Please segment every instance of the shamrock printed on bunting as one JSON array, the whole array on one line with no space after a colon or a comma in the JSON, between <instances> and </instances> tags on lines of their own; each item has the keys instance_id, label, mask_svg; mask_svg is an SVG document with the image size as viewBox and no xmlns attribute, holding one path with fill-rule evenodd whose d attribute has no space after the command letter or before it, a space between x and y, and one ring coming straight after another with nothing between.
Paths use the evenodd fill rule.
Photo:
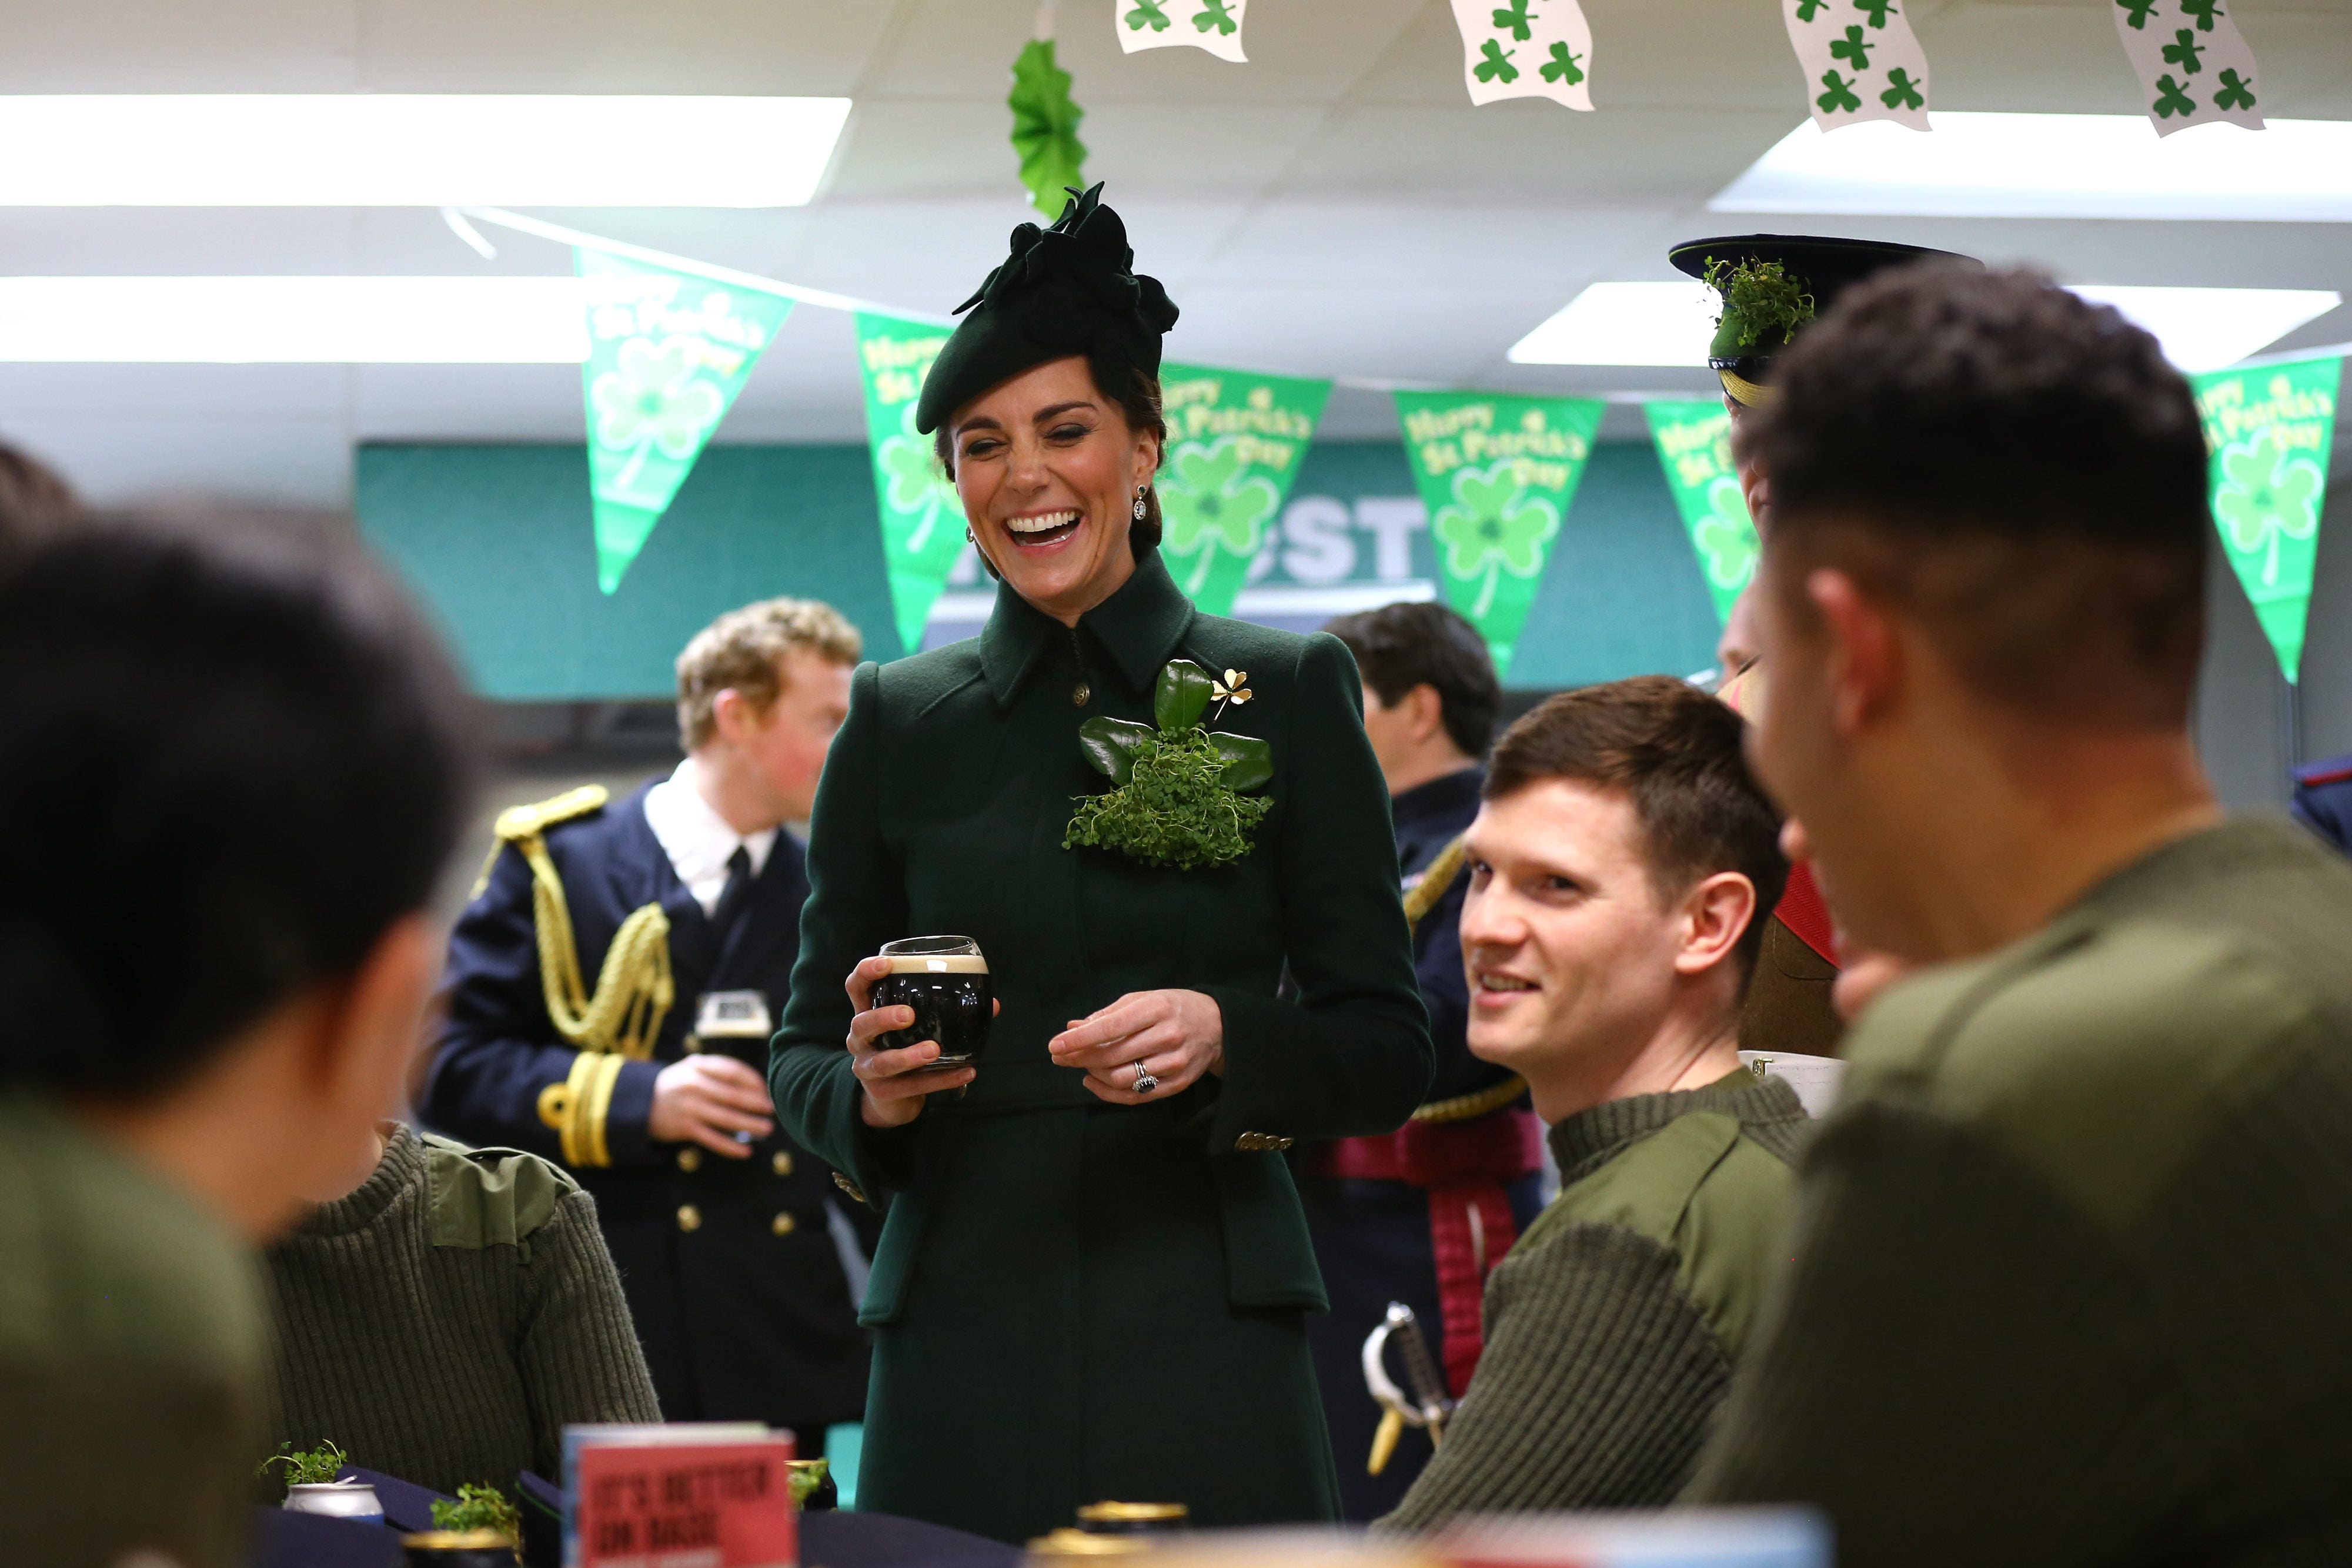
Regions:
<instances>
[{"instance_id":1,"label":"shamrock printed on bunting","mask_svg":"<svg viewBox=\"0 0 2352 1568\"><path fill-rule=\"evenodd\" d=\"M1785 25L1804 78L1811 119L1825 131L1868 120L1892 119L1919 131L1928 130L1928 67L1905 11L1910 0L1782 0Z\"/></svg>"},{"instance_id":2,"label":"shamrock printed on bunting","mask_svg":"<svg viewBox=\"0 0 2352 1568\"><path fill-rule=\"evenodd\" d=\"M2111 0L2111 11L2125 49L2143 84L2149 118L2160 136L2220 119L2257 130L2263 126L2253 57L2229 13L2227 0Z\"/></svg>"},{"instance_id":3,"label":"shamrock printed on bunting","mask_svg":"<svg viewBox=\"0 0 2352 1568\"><path fill-rule=\"evenodd\" d=\"M2306 625L2343 361L2330 356L2253 369L2219 371L2190 378L2211 456L2210 476L2211 511L2225 551L2289 682L2296 682Z\"/></svg>"},{"instance_id":4,"label":"shamrock printed on bunting","mask_svg":"<svg viewBox=\"0 0 2352 1568\"><path fill-rule=\"evenodd\" d=\"M1248 0L1114 0L1114 25L1124 53L1182 45L1198 47L1230 62L1247 63L1243 47L1243 21Z\"/></svg>"},{"instance_id":5,"label":"shamrock printed on bunting","mask_svg":"<svg viewBox=\"0 0 2352 1568\"><path fill-rule=\"evenodd\" d=\"M1160 372L1168 434L1162 465L1155 482L1164 522L1161 552L1179 586L1208 614L1228 615L1266 544L1332 387L1328 382L1168 362Z\"/></svg>"},{"instance_id":6,"label":"shamrock printed on bunting","mask_svg":"<svg viewBox=\"0 0 2352 1568\"><path fill-rule=\"evenodd\" d=\"M859 311L856 324L887 580L901 648L908 654L920 650L928 617L964 546L965 520L960 499L937 459L931 441L915 431L915 411L923 382L950 332L948 327L877 312Z\"/></svg>"},{"instance_id":7,"label":"shamrock printed on bunting","mask_svg":"<svg viewBox=\"0 0 2352 1568\"><path fill-rule=\"evenodd\" d=\"M1658 456L1691 541L1719 622L1727 622L1734 604L1753 578L1759 544L1730 455L1730 415L1720 400L1689 402L1654 401L1643 405Z\"/></svg>"},{"instance_id":8,"label":"shamrock printed on bunting","mask_svg":"<svg viewBox=\"0 0 2352 1568\"><path fill-rule=\"evenodd\" d=\"M1543 97L1580 111L1592 109L1588 85L1591 50L1591 31L1577 0L1452 0L1452 8L1465 46L1465 83L1475 106L1507 98Z\"/></svg>"},{"instance_id":9,"label":"shamrock printed on bunting","mask_svg":"<svg viewBox=\"0 0 2352 1568\"><path fill-rule=\"evenodd\" d=\"M1543 398L1471 392L1394 394L1404 434L1405 454L1426 507L1444 599L1475 625L1491 651L1498 674L1507 674L1517 638L1525 623L1592 446L1606 405L1597 400Z\"/></svg>"},{"instance_id":10,"label":"shamrock printed on bunting","mask_svg":"<svg viewBox=\"0 0 2352 1568\"><path fill-rule=\"evenodd\" d=\"M788 298L575 246L575 269L589 285L587 320L590 351L583 369L597 575L602 592L614 594L793 305Z\"/></svg>"}]
</instances>

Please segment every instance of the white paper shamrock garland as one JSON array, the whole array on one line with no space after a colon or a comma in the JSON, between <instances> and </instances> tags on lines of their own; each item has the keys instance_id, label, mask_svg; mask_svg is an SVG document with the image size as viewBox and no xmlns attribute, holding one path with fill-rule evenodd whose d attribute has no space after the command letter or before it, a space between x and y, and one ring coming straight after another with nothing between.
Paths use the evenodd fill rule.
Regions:
<instances>
[{"instance_id":1,"label":"white paper shamrock garland","mask_svg":"<svg viewBox=\"0 0 2352 1568\"><path fill-rule=\"evenodd\" d=\"M1574 110L1590 111L1591 30L1576 0L1452 0L1452 8L1463 42L1465 83L1473 104L1482 106L1504 98L1544 97Z\"/></svg>"},{"instance_id":2,"label":"white paper shamrock garland","mask_svg":"<svg viewBox=\"0 0 2352 1568\"><path fill-rule=\"evenodd\" d=\"M1909 0L1781 0L1785 25L1806 82L1808 108L1815 123L1825 131L1869 120L1893 120L1920 131L1928 131L1928 66L1905 11Z\"/></svg>"},{"instance_id":3,"label":"white paper shamrock garland","mask_svg":"<svg viewBox=\"0 0 2352 1568\"><path fill-rule=\"evenodd\" d=\"M1245 64L1242 28L1248 0L1114 0L1115 27L1124 53L1181 45L1199 47L1224 60Z\"/></svg>"},{"instance_id":4,"label":"white paper shamrock garland","mask_svg":"<svg viewBox=\"0 0 2352 1568\"><path fill-rule=\"evenodd\" d=\"M2159 136L2219 119L2257 130L2263 126L2253 57L2221 0L2109 0L2118 34L2146 91L2147 111Z\"/></svg>"}]
</instances>

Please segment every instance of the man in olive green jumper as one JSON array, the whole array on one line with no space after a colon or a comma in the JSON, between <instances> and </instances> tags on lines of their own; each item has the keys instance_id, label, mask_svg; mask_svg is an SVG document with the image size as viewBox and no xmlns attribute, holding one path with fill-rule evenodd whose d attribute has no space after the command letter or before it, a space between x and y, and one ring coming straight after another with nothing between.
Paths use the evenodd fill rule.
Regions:
<instances>
[{"instance_id":1,"label":"man in olive green jumper","mask_svg":"<svg viewBox=\"0 0 2352 1568\"><path fill-rule=\"evenodd\" d=\"M318 1207L267 1255L272 1307L274 1366L271 1438L305 1450L331 1438L355 1464L449 1494L469 1481L513 1490L519 1471L561 1478L562 1427L572 1423L657 1423L662 1416L592 1197L558 1166L524 1152L467 1146L392 1123L358 1184Z\"/></svg>"},{"instance_id":2,"label":"man in olive green jumper","mask_svg":"<svg viewBox=\"0 0 2352 1568\"><path fill-rule=\"evenodd\" d=\"M239 1562L261 1432L263 1343L251 1245L297 1217L300 1193L347 1169L400 1091L436 967L424 910L465 810L462 703L455 681L389 586L323 529L298 536L217 513L195 531L78 521L0 565L0 1557L12 1563L111 1564L159 1560L201 1568Z\"/></svg>"},{"instance_id":3,"label":"man in olive green jumper","mask_svg":"<svg viewBox=\"0 0 2352 1568\"><path fill-rule=\"evenodd\" d=\"M1653 675L1555 696L1514 725L1496 747L1465 844L1469 885L1459 929L1470 992L1469 1050L1525 1077L1561 1171L1563 1190L1491 1275L1486 1293L1486 1353L1442 1444L1383 1529L1426 1530L1462 1513L1664 1505L1684 1488L1758 1314L1794 1189L1790 1166L1807 1116L1787 1082L1750 1075L1738 1055L1742 996L1788 868L1777 846L1780 820L1748 773L1737 714L1683 682Z\"/></svg>"},{"instance_id":4,"label":"man in olive green jumper","mask_svg":"<svg viewBox=\"0 0 2352 1568\"><path fill-rule=\"evenodd\" d=\"M2147 334L2033 276L1901 272L1865 283L1833 308L1782 361L1780 402L1759 423L1776 500L1757 605L1775 686L1755 741L1761 775L1804 825L1839 915L1861 942L1932 968L1889 989L1859 1018L1844 1097L1804 1155L1793 1263L1693 1491L1706 1501L1808 1501L1827 1510L1843 1565L2324 1563L2352 1557L2352 869L2283 821L2223 822L2193 752L2187 720L2203 633L2207 454L2191 393Z\"/></svg>"}]
</instances>

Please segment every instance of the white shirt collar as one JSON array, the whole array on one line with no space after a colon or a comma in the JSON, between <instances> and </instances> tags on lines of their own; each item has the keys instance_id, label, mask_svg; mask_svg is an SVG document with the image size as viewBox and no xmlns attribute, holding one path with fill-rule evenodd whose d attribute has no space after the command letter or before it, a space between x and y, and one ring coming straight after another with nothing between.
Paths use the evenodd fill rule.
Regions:
<instances>
[{"instance_id":1,"label":"white shirt collar","mask_svg":"<svg viewBox=\"0 0 2352 1568\"><path fill-rule=\"evenodd\" d=\"M780 830L772 827L749 835L738 834L707 801L697 784L697 764L691 755L681 761L670 777L654 785L643 800L646 821L680 880L708 915L714 914L729 876L729 862L739 846L748 851L754 877L761 873Z\"/></svg>"}]
</instances>

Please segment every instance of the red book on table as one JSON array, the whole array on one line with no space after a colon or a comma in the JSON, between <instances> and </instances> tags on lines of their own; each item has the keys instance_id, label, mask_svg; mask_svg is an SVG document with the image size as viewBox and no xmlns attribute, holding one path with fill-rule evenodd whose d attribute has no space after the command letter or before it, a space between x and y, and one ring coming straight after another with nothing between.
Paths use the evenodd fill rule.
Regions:
<instances>
[{"instance_id":1,"label":"red book on table","mask_svg":"<svg viewBox=\"0 0 2352 1568\"><path fill-rule=\"evenodd\" d=\"M566 1428L566 1568L796 1568L797 1517L791 1503L789 1462L795 1453L792 1436L738 1424L659 1426Z\"/></svg>"}]
</instances>

